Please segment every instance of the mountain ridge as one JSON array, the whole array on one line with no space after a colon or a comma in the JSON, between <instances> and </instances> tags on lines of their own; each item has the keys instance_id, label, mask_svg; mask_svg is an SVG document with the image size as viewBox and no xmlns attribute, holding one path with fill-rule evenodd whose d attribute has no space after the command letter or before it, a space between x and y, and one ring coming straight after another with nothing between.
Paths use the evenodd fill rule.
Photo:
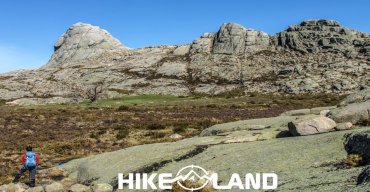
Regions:
<instances>
[{"instance_id":1,"label":"mountain ridge","mask_svg":"<svg viewBox=\"0 0 370 192\"><path fill-rule=\"evenodd\" d=\"M85 99L114 98L132 94L193 95L216 95L234 92L247 93L251 92L292 94L311 93L330 93L347 94L369 85L370 55L370 38L369 34L342 27L336 20L306 20L272 36L266 33L247 28L235 23L224 23L217 32L204 33L201 37L188 44L182 45L174 45L152 46L135 49L128 49L106 31L99 27L83 23L78 23L69 28L59 39L55 44L55 51L47 64L36 70L18 71L0 75L0 99L14 104L66 102L77 102Z\"/></svg>"}]
</instances>

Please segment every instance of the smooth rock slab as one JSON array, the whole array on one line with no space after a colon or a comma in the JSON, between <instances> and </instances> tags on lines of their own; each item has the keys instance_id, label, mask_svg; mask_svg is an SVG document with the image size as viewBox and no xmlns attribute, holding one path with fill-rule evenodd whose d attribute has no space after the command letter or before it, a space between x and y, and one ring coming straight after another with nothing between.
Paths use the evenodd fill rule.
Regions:
<instances>
[{"instance_id":1,"label":"smooth rock slab","mask_svg":"<svg viewBox=\"0 0 370 192\"><path fill-rule=\"evenodd\" d=\"M289 132L294 136L299 136L316 134L321 133L328 132L332 130L336 127L336 123L331 119L326 117L320 116L313 116L313 117L298 119L294 121L288 123Z\"/></svg>"},{"instance_id":2,"label":"smooth rock slab","mask_svg":"<svg viewBox=\"0 0 370 192\"><path fill-rule=\"evenodd\" d=\"M73 174L81 182L90 181L93 179L97 179L93 182L110 183L117 182L117 173L131 173L150 165L160 162L166 162L180 157L195 149L200 145L207 145L219 143L221 139L214 137L204 138L196 137L168 143L159 143L135 146L112 152L104 153L97 155L80 159L76 159L60 166L62 168Z\"/></svg>"},{"instance_id":3,"label":"smooth rock slab","mask_svg":"<svg viewBox=\"0 0 370 192\"><path fill-rule=\"evenodd\" d=\"M175 55L182 56L183 56L189 53L190 49L190 45L183 45L178 47L174 50L173 54Z\"/></svg>"},{"instance_id":4,"label":"smooth rock slab","mask_svg":"<svg viewBox=\"0 0 370 192\"><path fill-rule=\"evenodd\" d=\"M311 110L309 109L299 109L297 110L293 110L287 111L281 114L281 116L298 116L311 114Z\"/></svg>"},{"instance_id":5,"label":"smooth rock slab","mask_svg":"<svg viewBox=\"0 0 370 192\"><path fill-rule=\"evenodd\" d=\"M265 118L254 119L238 121L226 123L214 125L210 127L203 130L200 134L201 137L208 136L224 134L229 134L233 132L244 130L251 131L258 131L271 128L277 129L279 128L286 129L286 127L287 123L295 119L297 117L289 116L277 116L279 117Z\"/></svg>"}]
</instances>

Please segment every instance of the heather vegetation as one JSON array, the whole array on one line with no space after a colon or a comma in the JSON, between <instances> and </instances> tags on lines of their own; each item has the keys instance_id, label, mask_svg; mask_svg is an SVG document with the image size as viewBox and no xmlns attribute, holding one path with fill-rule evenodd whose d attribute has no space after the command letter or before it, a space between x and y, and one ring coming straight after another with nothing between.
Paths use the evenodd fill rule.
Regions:
<instances>
[{"instance_id":1,"label":"heather vegetation","mask_svg":"<svg viewBox=\"0 0 370 192\"><path fill-rule=\"evenodd\" d=\"M337 105L341 97L333 95L315 95L275 96L253 93L240 97L184 97L147 95L143 96L130 96L119 99L106 99L93 102L85 102L80 104L25 106L16 106L0 105L0 128L3 132L0 136L0 163L0 179L1 183L8 183L20 164L20 154L26 144L32 144L40 154L42 162L40 169L48 168L72 159L142 144L161 142L169 142L176 141L170 135L176 133L186 138L197 135L204 129L216 124L247 119L276 116L285 111L291 109L310 108L320 106Z\"/></svg>"}]
</instances>

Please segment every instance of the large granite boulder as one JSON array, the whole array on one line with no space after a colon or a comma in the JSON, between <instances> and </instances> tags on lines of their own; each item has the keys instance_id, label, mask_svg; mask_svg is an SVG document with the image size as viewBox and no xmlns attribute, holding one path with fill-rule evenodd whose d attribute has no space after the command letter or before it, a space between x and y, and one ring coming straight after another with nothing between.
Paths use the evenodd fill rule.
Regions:
<instances>
[{"instance_id":1,"label":"large granite boulder","mask_svg":"<svg viewBox=\"0 0 370 192\"><path fill-rule=\"evenodd\" d=\"M28 189L30 188L26 185L22 183L15 183L17 184L11 183L11 184L5 185L0 188L0 192L2 190L8 192L24 192Z\"/></svg>"},{"instance_id":2,"label":"large granite boulder","mask_svg":"<svg viewBox=\"0 0 370 192\"><path fill-rule=\"evenodd\" d=\"M69 192L92 192L92 189L90 187L80 184L75 184L71 186L69 190Z\"/></svg>"},{"instance_id":3,"label":"large granite boulder","mask_svg":"<svg viewBox=\"0 0 370 192\"><path fill-rule=\"evenodd\" d=\"M300 136L309 135L333 131L336 126L336 124L332 119L322 116L311 116L313 117L308 117L300 118L291 122L288 123L289 132L294 136Z\"/></svg>"},{"instance_id":4,"label":"large granite boulder","mask_svg":"<svg viewBox=\"0 0 370 192\"><path fill-rule=\"evenodd\" d=\"M218 54L243 54L246 52L252 52L258 50L263 47L266 48L270 43L270 38L268 34L250 29L248 29L238 24L234 23L224 23L221 27L217 34L216 34L213 46L213 53Z\"/></svg>"},{"instance_id":5,"label":"large granite boulder","mask_svg":"<svg viewBox=\"0 0 370 192\"><path fill-rule=\"evenodd\" d=\"M50 184L45 186L45 192L64 192L68 190L65 187L65 186L58 182L54 182Z\"/></svg>"},{"instance_id":6,"label":"large granite boulder","mask_svg":"<svg viewBox=\"0 0 370 192\"><path fill-rule=\"evenodd\" d=\"M370 164L370 131L368 130L366 131L365 131L357 133L346 134L344 137L345 138L344 142L345 150L346 150L348 154L356 154L361 155L365 164Z\"/></svg>"},{"instance_id":7,"label":"large granite boulder","mask_svg":"<svg viewBox=\"0 0 370 192\"><path fill-rule=\"evenodd\" d=\"M54 45L54 53L49 61L43 68L57 67L62 65L68 62L74 62L83 61L92 57L97 56L110 51L114 51L121 50L125 49L119 41L113 37L105 30L99 27L88 24L82 23L76 23L65 32Z\"/></svg>"},{"instance_id":8,"label":"large granite boulder","mask_svg":"<svg viewBox=\"0 0 370 192\"><path fill-rule=\"evenodd\" d=\"M350 122L354 124L358 123L360 121L365 120L370 118L369 114L370 108L370 100L368 100L368 101L360 103L355 103L349 104L346 106L340 107L332 110L328 113L328 117L339 123Z\"/></svg>"},{"instance_id":9,"label":"large granite boulder","mask_svg":"<svg viewBox=\"0 0 370 192\"><path fill-rule=\"evenodd\" d=\"M213 43L215 35L214 33L204 33L201 37L197 39L191 44L189 52L192 54L206 53L210 53L212 50Z\"/></svg>"},{"instance_id":10,"label":"large granite boulder","mask_svg":"<svg viewBox=\"0 0 370 192\"><path fill-rule=\"evenodd\" d=\"M30 188L25 191L27 192L44 192L44 188L41 186L35 186L37 187Z\"/></svg>"},{"instance_id":11,"label":"large granite boulder","mask_svg":"<svg viewBox=\"0 0 370 192\"><path fill-rule=\"evenodd\" d=\"M342 53L350 57L354 54L356 54L363 49L361 45L366 42L366 34L360 33L350 29L341 26L338 21L328 20L306 20L297 25L290 26L287 30L279 33L275 37L275 41L276 45L282 46L303 53L312 53L325 52Z\"/></svg>"},{"instance_id":12,"label":"large granite boulder","mask_svg":"<svg viewBox=\"0 0 370 192\"><path fill-rule=\"evenodd\" d=\"M368 100L370 100L370 88L366 88L362 90L361 90L349 95L341 101L340 106L344 106L353 103L359 103L364 102Z\"/></svg>"},{"instance_id":13,"label":"large granite boulder","mask_svg":"<svg viewBox=\"0 0 370 192\"><path fill-rule=\"evenodd\" d=\"M99 183L95 184L91 187L93 191L94 192L111 192L113 191L113 187L109 184L105 183Z\"/></svg>"}]
</instances>

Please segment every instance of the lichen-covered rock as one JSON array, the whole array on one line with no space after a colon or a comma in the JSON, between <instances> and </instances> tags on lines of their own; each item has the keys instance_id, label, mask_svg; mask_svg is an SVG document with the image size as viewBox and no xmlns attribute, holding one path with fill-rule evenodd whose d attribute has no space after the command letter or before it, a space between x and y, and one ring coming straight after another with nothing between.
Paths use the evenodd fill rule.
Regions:
<instances>
[{"instance_id":1,"label":"lichen-covered rock","mask_svg":"<svg viewBox=\"0 0 370 192\"><path fill-rule=\"evenodd\" d=\"M67 189L66 190L65 186L58 182L55 182L51 184L45 186L45 192L65 192Z\"/></svg>"},{"instance_id":2,"label":"lichen-covered rock","mask_svg":"<svg viewBox=\"0 0 370 192\"><path fill-rule=\"evenodd\" d=\"M274 129L278 129L279 128L284 129L288 123L288 122L292 121L297 117L289 116L277 116L279 117L265 118L255 119L238 121L220 124L217 124L203 130L199 135L203 137L207 136L220 135L230 134L231 132L244 131L261 131L261 130L273 127Z\"/></svg>"},{"instance_id":3,"label":"lichen-covered rock","mask_svg":"<svg viewBox=\"0 0 370 192\"><path fill-rule=\"evenodd\" d=\"M40 170L38 172L39 176L43 178L63 178L67 176L67 172L64 170L58 167L52 167L52 168Z\"/></svg>"},{"instance_id":4,"label":"lichen-covered rock","mask_svg":"<svg viewBox=\"0 0 370 192\"><path fill-rule=\"evenodd\" d=\"M25 192L29 187L26 185L22 183L15 183L17 184L12 183L10 185L9 183L6 187L6 192Z\"/></svg>"},{"instance_id":5,"label":"lichen-covered rock","mask_svg":"<svg viewBox=\"0 0 370 192\"><path fill-rule=\"evenodd\" d=\"M338 123L336 127L334 128L337 130L344 130L351 129L353 126L354 125L350 122L347 122L343 123Z\"/></svg>"},{"instance_id":6,"label":"lichen-covered rock","mask_svg":"<svg viewBox=\"0 0 370 192\"><path fill-rule=\"evenodd\" d=\"M105 183L99 183L95 184L91 187L93 191L94 192L111 192L113 191L113 187L109 184Z\"/></svg>"},{"instance_id":7,"label":"lichen-covered rock","mask_svg":"<svg viewBox=\"0 0 370 192\"><path fill-rule=\"evenodd\" d=\"M289 132L294 136L300 136L309 135L327 132L332 131L336 127L336 123L331 119L323 116L312 116L314 117L310 117L300 118L298 119L288 123Z\"/></svg>"},{"instance_id":8,"label":"lichen-covered rock","mask_svg":"<svg viewBox=\"0 0 370 192\"><path fill-rule=\"evenodd\" d=\"M92 192L92 189L90 187L80 184L75 184L73 185L69 188L69 192Z\"/></svg>"},{"instance_id":9,"label":"lichen-covered rock","mask_svg":"<svg viewBox=\"0 0 370 192\"><path fill-rule=\"evenodd\" d=\"M353 103L359 103L364 102L368 100L370 100L370 88L366 88L366 89L361 90L349 95L341 101L340 106L344 106Z\"/></svg>"},{"instance_id":10,"label":"lichen-covered rock","mask_svg":"<svg viewBox=\"0 0 370 192\"><path fill-rule=\"evenodd\" d=\"M63 179L59 182L66 187L68 187L68 188L77 183L77 180L74 178L68 177Z\"/></svg>"},{"instance_id":11,"label":"lichen-covered rock","mask_svg":"<svg viewBox=\"0 0 370 192\"><path fill-rule=\"evenodd\" d=\"M369 164L370 164L370 131L363 131L363 132L347 134L345 136L344 145L346 150L348 154L357 154L362 156L363 160L364 163Z\"/></svg>"},{"instance_id":12,"label":"lichen-covered rock","mask_svg":"<svg viewBox=\"0 0 370 192\"><path fill-rule=\"evenodd\" d=\"M346 122L350 122L354 124L358 123L361 120L369 119L370 118L369 114L370 108L370 100L368 100L368 101L360 103L355 103L349 104L346 106L341 107L334 109L329 112L327 116L335 121L339 123Z\"/></svg>"},{"instance_id":13,"label":"lichen-covered rock","mask_svg":"<svg viewBox=\"0 0 370 192\"><path fill-rule=\"evenodd\" d=\"M25 191L27 192L44 192L44 188L41 186L35 186L37 187L30 188Z\"/></svg>"}]
</instances>

